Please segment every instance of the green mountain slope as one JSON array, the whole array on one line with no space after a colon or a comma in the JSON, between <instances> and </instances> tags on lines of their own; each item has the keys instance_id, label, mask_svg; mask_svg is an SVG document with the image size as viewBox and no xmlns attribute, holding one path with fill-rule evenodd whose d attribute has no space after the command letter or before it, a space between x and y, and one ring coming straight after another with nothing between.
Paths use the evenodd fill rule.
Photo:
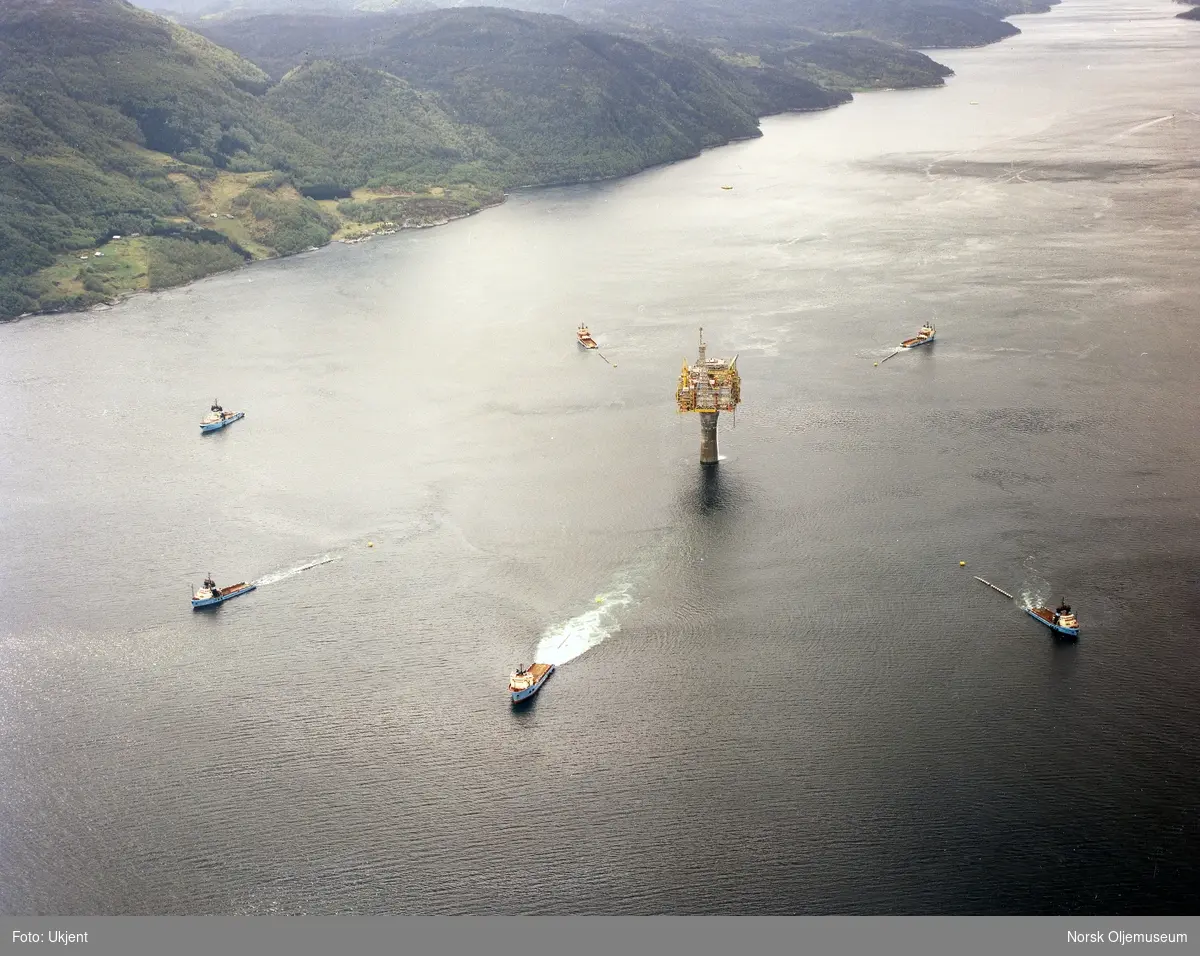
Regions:
<instances>
[{"instance_id":1,"label":"green mountain slope","mask_svg":"<svg viewBox=\"0 0 1200 956\"><path fill-rule=\"evenodd\" d=\"M331 166L338 171L339 191L369 184L414 187L430 182L463 181L500 183L500 174L512 157L483 131L453 121L430 94L414 89L410 84L388 73L346 63L318 60L290 71L263 99L271 114L286 121L312 143L319 144L331 158Z\"/></svg>"},{"instance_id":2,"label":"green mountain slope","mask_svg":"<svg viewBox=\"0 0 1200 956\"><path fill-rule=\"evenodd\" d=\"M6 0L0 11L0 88L8 102L18 101L67 145L93 156L107 152L113 142L133 141L144 147L223 168L241 162L268 168L260 154L265 145L281 146L305 158L306 143L284 127L270 122L255 106L255 97L268 89L269 78L250 63L203 38L117 0Z\"/></svg>"},{"instance_id":3,"label":"green mountain slope","mask_svg":"<svg viewBox=\"0 0 1200 956\"><path fill-rule=\"evenodd\" d=\"M380 228L441 221L501 200L504 186L613 176L686 156L735 137L757 135L757 116L768 110L828 107L847 98L768 66L751 69L666 39L654 47L553 17L494 10L435 11L432 15L257 19L238 22L239 47L260 47L278 81L228 48L119 0L6 0L0 7L0 316L86 306L131 290L164 287L251 259L290 253Z\"/></svg>"},{"instance_id":4,"label":"green mountain slope","mask_svg":"<svg viewBox=\"0 0 1200 956\"><path fill-rule=\"evenodd\" d=\"M190 171L200 178L269 169L284 155L294 167L319 167L328 161L304 139L261 109L257 102L268 85L268 77L250 63L202 38L116 0L8 0L0 9L0 317L34 309L79 307L126 287L135 275L143 288L154 284L149 264L160 238L190 231L222 242L221 252L197 251L208 271L217 260L229 267L251 253L210 230L198 230L188 215L189 201L177 182ZM109 260L67 267L64 253L90 251L111 236L155 232L160 236L136 242L137 263Z\"/></svg>"},{"instance_id":5,"label":"green mountain slope","mask_svg":"<svg viewBox=\"0 0 1200 956\"><path fill-rule=\"evenodd\" d=\"M1015 14L1043 12L1060 0L740 0L735 6L715 0L569 0L569 16L610 29L619 24L667 29L698 38L780 41L779 31L812 31L828 35L853 35L914 49L974 46L995 42L1020 32L1004 19ZM491 4L543 12L563 12L561 0L491 0ZM454 6L450 0L440 0L442 6Z\"/></svg>"},{"instance_id":6,"label":"green mountain slope","mask_svg":"<svg viewBox=\"0 0 1200 956\"><path fill-rule=\"evenodd\" d=\"M665 34L702 45L737 63L773 68L837 89L857 90L940 85L951 71L916 49L974 46L999 41L1020 31L1003 19L1016 13L1043 12L1059 0L740 0L735 6L715 0L570 0L569 15L582 23L644 39L649 34ZM561 0L481 0L492 4L544 12L562 12Z\"/></svg>"},{"instance_id":7,"label":"green mountain slope","mask_svg":"<svg viewBox=\"0 0 1200 956\"><path fill-rule=\"evenodd\" d=\"M773 110L828 108L848 98L777 70L749 71L700 49L664 41L653 45L587 28L565 18L493 8L464 8L402 17L268 16L202 25L207 36L234 49L277 76L312 58L336 60L385 71L433 94L456 123L479 128L508 153L503 172L508 183L550 183L619 175L696 154L700 149L736 138L758 135L757 116Z\"/></svg>"},{"instance_id":8,"label":"green mountain slope","mask_svg":"<svg viewBox=\"0 0 1200 956\"><path fill-rule=\"evenodd\" d=\"M310 195L319 190L326 199L341 201L325 204L350 230L437 221L464 215L502 200L511 154L480 129L454 122L428 93L416 90L396 76L362 66L317 59L291 71L265 97L265 106L329 153L335 173L324 187L308 187Z\"/></svg>"}]
</instances>

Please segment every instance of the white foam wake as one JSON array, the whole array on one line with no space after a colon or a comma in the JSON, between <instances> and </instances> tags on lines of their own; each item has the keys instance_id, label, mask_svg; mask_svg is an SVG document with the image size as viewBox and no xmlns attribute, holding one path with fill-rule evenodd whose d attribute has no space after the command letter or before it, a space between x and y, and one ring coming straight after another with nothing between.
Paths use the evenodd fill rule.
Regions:
<instances>
[{"instance_id":1,"label":"white foam wake","mask_svg":"<svg viewBox=\"0 0 1200 956\"><path fill-rule=\"evenodd\" d=\"M1032 583L1027 584L1020 590L1020 596L1023 608L1045 607L1050 606L1044 596L1050 589L1050 583L1033 565L1035 555L1031 555L1023 562L1023 566L1027 572L1027 581L1032 579Z\"/></svg>"},{"instance_id":2,"label":"white foam wake","mask_svg":"<svg viewBox=\"0 0 1200 956\"><path fill-rule=\"evenodd\" d=\"M260 586L273 584L312 568L334 561L336 556L327 555L297 567L282 571L269 574L254 582L255 586Z\"/></svg>"},{"instance_id":3,"label":"white foam wake","mask_svg":"<svg viewBox=\"0 0 1200 956\"><path fill-rule=\"evenodd\" d=\"M598 596L594 607L583 613L547 630L540 639L535 655L535 662L560 665L575 659L620 630L619 613L633 602L629 585L627 584Z\"/></svg>"}]
</instances>

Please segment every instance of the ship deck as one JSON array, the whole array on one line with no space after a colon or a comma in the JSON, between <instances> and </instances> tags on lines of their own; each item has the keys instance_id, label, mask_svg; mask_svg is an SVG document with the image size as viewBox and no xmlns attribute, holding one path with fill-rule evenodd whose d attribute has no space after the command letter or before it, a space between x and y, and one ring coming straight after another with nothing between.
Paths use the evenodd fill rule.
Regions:
<instances>
[{"instance_id":1,"label":"ship deck","mask_svg":"<svg viewBox=\"0 0 1200 956\"><path fill-rule=\"evenodd\" d=\"M1078 633L1079 627L1077 620L1075 624L1068 624L1054 620L1055 612L1047 608L1041 607L1027 609L1029 614L1041 620L1057 632L1065 634L1074 635Z\"/></svg>"}]
</instances>

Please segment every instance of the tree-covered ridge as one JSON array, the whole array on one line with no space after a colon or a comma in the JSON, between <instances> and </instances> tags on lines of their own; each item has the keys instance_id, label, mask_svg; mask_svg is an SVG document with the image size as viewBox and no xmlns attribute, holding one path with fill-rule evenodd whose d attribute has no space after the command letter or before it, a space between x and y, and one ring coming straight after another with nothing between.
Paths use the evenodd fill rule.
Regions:
<instances>
[{"instance_id":1,"label":"tree-covered ridge","mask_svg":"<svg viewBox=\"0 0 1200 956\"><path fill-rule=\"evenodd\" d=\"M794 77L814 81L825 88L852 91L941 85L951 71L917 49L975 46L995 42L1020 32L1003 18L1022 13L1044 12L1060 0L741 0L734 6L719 0L571 0L570 16L605 30L638 37L665 35L704 46L732 62L766 68ZM560 12L559 0L479 0L486 3L547 12Z\"/></svg>"},{"instance_id":2,"label":"tree-covered ridge","mask_svg":"<svg viewBox=\"0 0 1200 956\"><path fill-rule=\"evenodd\" d=\"M270 84L266 75L250 63L203 38L117 0L7 0L0 8L0 317L37 308L75 307L101 297L134 277L100 263L71 267L69 280L60 261L68 253L88 252L111 236L179 229L179 223L188 221L188 206L172 177L188 167L205 176L219 169L270 169L277 156L285 153L301 164L321 161L307 142L259 108L258 99ZM138 242L139 255L148 254L145 243Z\"/></svg>"},{"instance_id":3,"label":"tree-covered ridge","mask_svg":"<svg viewBox=\"0 0 1200 956\"><path fill-rule=\"evenodd\" d=\"M307 139L324 147L340 176L338 195L360 186L414 189L429 183L472 182L498 185L511 156L482 130L453 121L429 94L418 90L394 75L362 66L319 59L292 70L266 95L265 104L272 114L287 121Z\"/></svg>"},{"instance_id":4,"label":"tree-covered ridge","mask_svg":"<svg viewBox=\"0 0 1200 956\"><path fill-rule=\"evenodd\" d=\"M1017 4L1005 5L984 0L818 0L799 0L794 3L799 21L813 29L832 34L852 34L895 43L911 48L939 48L972 46L995 42L1016 34L1020 31L1002 18L1024 10Z\"/></svg>"},{"instance_id":5,"label":"tree-covered ridge","mask_svg":"<svg viewBox=\"0 0 1200 956\"><path fill-rule=\"evenodd\" d=\"M735 6L715 0L571 0L570 16L611 29L620 23L635 29L649 26L722 41L778 42L781 29L798 39L797 30L829 35L852 35L915 49L973 46L996 42L1020 31L1004 19L1015 14L1044 12L1060 0L740 0ZM546 12L561 12L560 0L485 0L496 5ZM438 0L443 6L453 6L452 0Z\"/></svg>"},{"instance_id":6,"label":"tree-covered ridge","mask_svg":"<svg viewBox=\"0 0 1200 956\"><path fill-rule=\"evenodd\" d=\"M649 43L605 33L560 16L538 15L497 8L464 8L400 17L269 16L203 26L205 32L278 76L316 57L384 71L433 94L455 123L482 130L505 154L492 159L507 184L539 184L614 176L698 153L700 149L736 138L757 135L759 114L787 109L824 109L848 98L805 79L768 69L753 71L723 61L706 50L667 41Z\"/></svg>"},{"instance_id":7,"label":"tree-covered ridge","mask_svg":"<svg viewBox=\"0 0 1200 956\"><path fill-rule=\"evenodd\" d=\"M756 70L756 86L764 85L766 71L815 83L828 90L845 91L941 86L952 71L923 53L861 35L829 35L769 18L738 15L715 5L707 8L692 7L682 23L674 25L644 16L639 21L601 20L606 28L640 36L664 34L684 38L694 33L694 43L702 44L727 61Z\"/></svg>"},{"instance_id":8,"label":"tree-covered ridge","mask_svg":"<svg viewBox=\"0 0 1200 956\"><path fill-rule=\"evenodd\" d=\"M693 61L714 53L754 90L758 114L823 107L846 99L829 94L861 89L939 85L951 71L921 53L865 37L833 37L799 26L768 6L763 12L729 7L715 0L689 0L687 4L663 5L660 0L618 0L635 6L599 6L600 0L572 0L572 19L610 35L622 35L662 53L676 52ZM423 81L394 56L387 58L385 47L394 43L397 18L300 14L197 22L195 28L244 55L277 77L308 57L355 57L408 78L418 85ZM562 4L548 0L500 0L484 9L454 8L454 16L480 21L479 30L511 34L515 26L501 15L522 16L508 6L536 8L556 16ZM457 63L465 48L448 36L431 36L431 49ZM472 36L471 56L488 55L488 47ZM428 71L427 58L421 57L420 72ZM536 37L525 35L524 44L534 44ZM519 41L514 52L526 52ZM488 9L496 16L484 21ZM813 56L804 55L811 45Z\"/></svg>"},{"instance_id":9,"label":"tree-covered ridge","mask_svg":"<svg viewBox=\"0 0 1200 956\"><path fill-rule=\"evenodd\" d=\"M159 287L254 258L293 253L371 228L442 221L499 201L505 185L613 176L696 153L702 147L757 132L757 115L769 106L828 106L840 97L787 77L764 95L732 66L703 51L659 50L555 18L495 11L438 11L433 20L390 16L373 19L397 27L375 57L356 17L319 23L321 40L336 57L324 61L300 55L278 82L247 60L210 40L118 0L7 0L0 8L0 317L36 310L80 308L130 289Z\"/></svg>"},{"instance_id":10,"label":"tree-covered ridge","mask_svg":"<svg viewBox=\"0 0 1200 956\"><path fill-rule=\"evenodd\" d=\"M67 145L92 155L114 142L129 142L182 157L187 152L218 167L249 156L290 132L267 123L254 106L254 97L268 89L268 76L247 61L201 37L117 0L41 0L8 0L0 9L0 89L7 100L20 102ZM98 128L90 131L80 112L86 113ZM302 141L287 144L302 149Z\"/></svg>"}]
</instances>

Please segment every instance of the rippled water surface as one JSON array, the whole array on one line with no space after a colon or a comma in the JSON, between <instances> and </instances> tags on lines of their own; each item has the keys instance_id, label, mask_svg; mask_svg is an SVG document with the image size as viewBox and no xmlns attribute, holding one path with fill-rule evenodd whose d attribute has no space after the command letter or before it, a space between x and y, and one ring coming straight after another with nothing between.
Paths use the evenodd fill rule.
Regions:
<instances>
[{"instance_id":1,"label":"rippled water surface","mask_svg":"<svg viewBox=\"0 0 1200 956\"><path fill-rule=\"evenodd\" d=\"M504 206L453 225L282 260L87 315L34 318L0 328L0 908L9 913L412 912L1196 912L1200 740L1197 281L1200 28L1165 0L1069 0L1000 46L935 54L958 73L944 89L864 95L837 111L765 119L763 137L615 183L516 194ZM703 325L712 355L739 355L744 402L735 422L722 417L719 473L700 473L698 423L674 414L674 382ZM562 664L530 707L514 712L504 693L509 669L537 657ZM1078 645L1056 644L1019 606L1068 598L1082 620ZM220 584L257 580L259 589L208 613L192 612L188 593L210 570ZM196 424L214 397L248 415L228 430L201 438ZM896 343L936 316L937 342L882 362ZM578 322L589 322L610 365L574 345ZM972 579L977 573L1015 595L1012 602Z\"/></svg>"}]
</instances>

